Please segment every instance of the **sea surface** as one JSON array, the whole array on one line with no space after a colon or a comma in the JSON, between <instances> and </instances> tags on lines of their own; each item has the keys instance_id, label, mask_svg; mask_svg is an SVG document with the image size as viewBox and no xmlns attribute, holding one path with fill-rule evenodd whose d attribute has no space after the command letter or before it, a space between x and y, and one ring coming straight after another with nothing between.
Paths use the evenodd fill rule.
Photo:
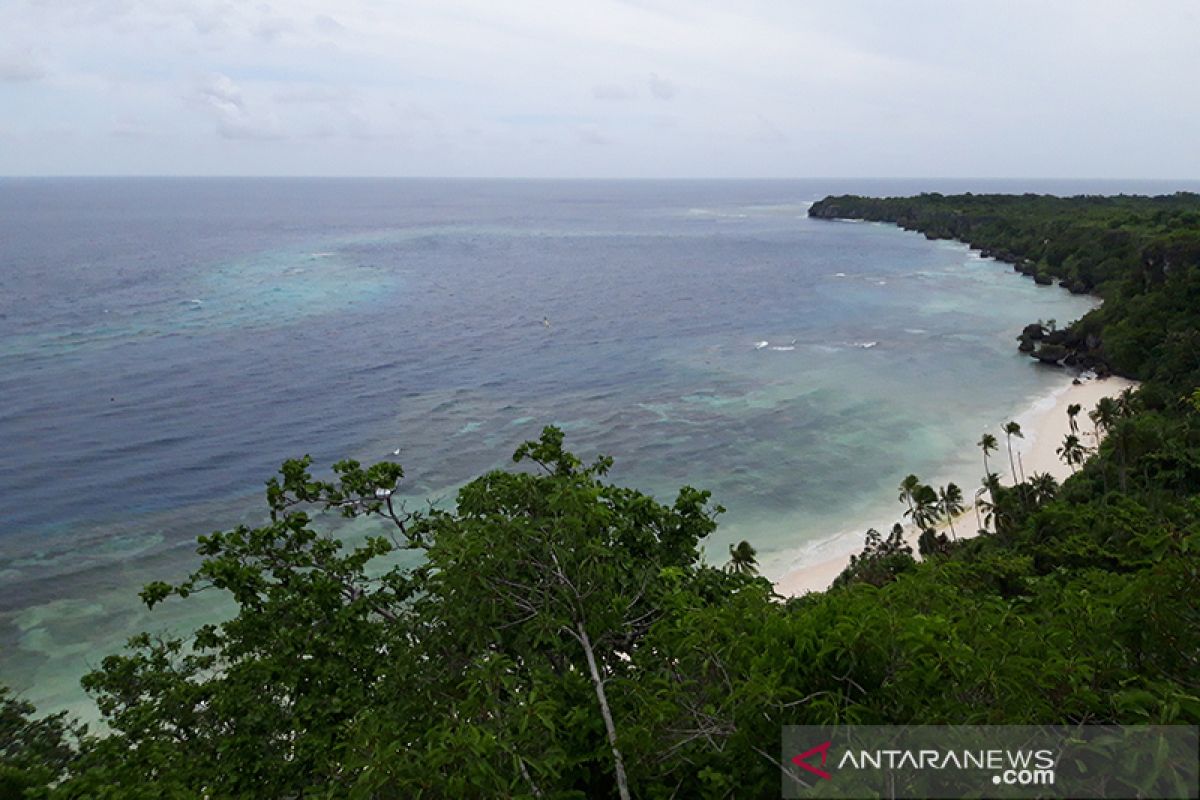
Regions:
<instances>
[{"instance_id":1,"label":"sea surface","mask_svg":"<svg viewBox=\"0 0 1200 800\"><path fill-rule=\"evenodd\" d=\"M455 488L482 471L510 463L511 451L552 422L566 430L568 445L586 459L605 452L617 460L611 477L668 498L684 483L709 489L728 511L707 553L723 564L729 543L750 539L770 576L820 556L823 544L866 520L899 515L894 488L902 476L951 473L981 431L1021 412L1065 380L1015 352L1015 335L1036 319L1073 320L1096 301L1042 286L964 248L881 225L809 220L808 205L828 193L910 194L918 191L1170 192L1187 186L1149 183L870 181L639 182L242 179L3 179L0 192L0 680L46 710L66 708L90 716L77 679L140 629L183 633L221 608L201 598L147 613L135 592L149 580L179 578L195 565L195 536L263 518L262 485L284 459L310 453L320 469L343 457L399 460L409 474L402 488L411 505L452 501Z\"/></svg>"}]
</instances>

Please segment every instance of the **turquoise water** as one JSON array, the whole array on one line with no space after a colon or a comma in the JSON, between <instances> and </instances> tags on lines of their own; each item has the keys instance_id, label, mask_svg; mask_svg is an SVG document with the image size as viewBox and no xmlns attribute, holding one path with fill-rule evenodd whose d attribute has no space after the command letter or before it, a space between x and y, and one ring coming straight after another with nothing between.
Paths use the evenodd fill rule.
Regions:
<instances>
[{"instance_id":1,"label":"turquoise water","mask_svg":"<svg viewBox=\"0 0 1200 800\"><path fill-rule=\"evenodd\" d=\"M576 453L614 455L613 478L669 497L684 482L709 489L728 512L708 551L720 563L730 542L749 538L772 575L826 553L834 536L895 515L895 486L908 471L929 476L953 473L981 430L1018 413L1065 380L1015 352L1015 333L1036 318L1074 319L1094 302L1041 286L963 248L880 225L811 221L807 204L831 191L910 193L926 185L821 182L119 181L0 181L0 442L0 482L7 496L0 529L0 679L46 709L86 709L77 678L139 629L185 631L220 610L199 599L148 612L136 602L136 589L149 580L178 578L192 567L195 535L262 518L261 484L285 458L311 453L321 465L345 456L403 462L409 503L444 500L471 475L507 464L513 448L551 422L564 428Z\"/></svg>"}]
</instances>

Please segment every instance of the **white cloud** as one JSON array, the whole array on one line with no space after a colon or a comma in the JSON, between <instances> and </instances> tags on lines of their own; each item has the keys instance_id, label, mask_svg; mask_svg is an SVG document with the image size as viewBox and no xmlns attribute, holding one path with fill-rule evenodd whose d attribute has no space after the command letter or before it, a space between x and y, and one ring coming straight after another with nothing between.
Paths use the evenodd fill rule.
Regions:
<instances>
[{"instance_id":1,"label":"white cloud","mask_svg":"<svg viewBox=\"0 0 1200 800\"><path fill-rule=\"evenodd\" d=\"M29 52L14 53L6 53L0 52L0 82L9 83L20 83L38 81L46 76L46 71L37 58Z\"/></svg>"},{"instance_id":2,"label":"white cloud","mask_svg":"<svg viewBox=\"0 0 1200 800\"><path fill-rule=\"evenodd\" d=\"M655 73L651 73L648 82L649 89L652 97L659 100L671 100L675 97L677 90L673 83L665 79L660 77Z\"/></svg>"},{"instance_id":3,"label":"white cloud","mask_svg":"<svg viewBox=\"0 0 1200 800\"><path fill-rule=\"evenodd\" d=\"M598 100L613 101L628 100L634 97L634 93L630 90L623 86L614 84L600 84L592 87L592 97Z\"/></svg>"},{"instance_id":4,"label":"white cloud","mask_svg":"<svg viewBox=\"0 0 1200 800\"><path fill-rule=\"evenodd\" d=\"M311 173L315 163L330 173L658 176L680 175L913 174L1200 176L1200 102L1182 76L1200 74L1200 21L1193 0L1065 0L1049 4L1033 0L789 3L767 0L601 0L565 4L558 0L422 0L386 4L373 0L57 0L0 3L0 97L10 135L26 143L21 149L0 148L0 174L58 170L131 172L151 162L185 173L236 171L267 152L254 139L286 139L268 161L277 172ZM74 131L74 137L39 135L46 131ZM161 135L133 137L143 127Z\"/></svg>"},{"instance_id":5,"label":"white cloud","mask_svg":"<svg viewBox=\"0 0 1200 800\"><path fill-rule=\"evenodd\" d=\"M282 138L278 123L273 114L252 111L245 99L241 88L228 76L216 73L199 88L198 94L203 104L216 116L218 133L226 139L273 139Z\"/></svg>"},{"instance_id":6,"label":"white cloud","mask_svg":"<svg viewBox=\"0 0 1200 800\"><path fill-rule=\"evenodd\" d=\"M337 19L327 14L322 13L313 16L313 25L319 31L326 34L336 34L344 32L346 29Z\"/></svg>"},{"instance_id":7,"label":"white cloud","mask_svg":"<svg viewBox=\"0 0 1200 800\"><path fill-rule=\"evenodd\" d=\"M591 123L576 125L575 130L576 135L581 142L590 145L607 145L612 143L612 139L603 132L598 125Z\"/></svg>"}]
</instances>

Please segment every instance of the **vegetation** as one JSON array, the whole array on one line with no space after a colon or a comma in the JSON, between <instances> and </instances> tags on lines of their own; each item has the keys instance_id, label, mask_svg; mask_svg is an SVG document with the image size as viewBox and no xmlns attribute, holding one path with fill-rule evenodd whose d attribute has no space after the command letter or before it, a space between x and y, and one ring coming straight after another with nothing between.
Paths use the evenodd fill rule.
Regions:
<instances>
[{"instance_id":1,"label":"vegetation","mask_svg":"<svg viewBox=\"0 0 1200 800\"><path fill-rule=\"evenodd\" d=\"M139 636L85 679L108 726L91 734L58 717L35 720L32 708L0 693L0 795L63 798L778 797L780 726L792 723L1200 723L1200 375L1196 361L1200 276L1200 216L1188 217L1196 198L924 198L905 200L826 200L816 210L863 216L869 209L904 209L903 221L940 220L933 233L965 237L1007 231L1011 253L1106 295L1105 307L1066 329L1079 355L1148 381L1140 391L1101 405L1089 419L1101 445L1085 449L1075 424L1061 454L1076 472L1060 486L1047 475L1024 476L1009 452L1012 479L1006 486L987 461L1001 446L995 435L980 438L984 473L977 538L946 537L939 526L962 511L965 493L957 486L929 487L911 475L899 487L904 514L922 528L917 561L899 528L868 532L866 546L829 591L783 600L757 572L751 544L732 546L724 567L705 564L700 551L720 512L705 492L685 487L669 505L605 480L610 460L579 461L554 427L516 451L514 470L491 472L463 487L452 510L410 514L392 502L403 472L397 464L337 463L329 480L314 477L308 460L289 461L267 486L268 521L201 538L196 574L178 584L153 583L142 593L147 605L184 602L197 591L227 592L238 608L233 618L204 626L186 641ZM377 518L380 534L351 549L319 531L323 514ZM418 567L397 566L402 549L423 553ZM1021 430L1006 426L1007 445Z\"/></svg>"}]
</instances>

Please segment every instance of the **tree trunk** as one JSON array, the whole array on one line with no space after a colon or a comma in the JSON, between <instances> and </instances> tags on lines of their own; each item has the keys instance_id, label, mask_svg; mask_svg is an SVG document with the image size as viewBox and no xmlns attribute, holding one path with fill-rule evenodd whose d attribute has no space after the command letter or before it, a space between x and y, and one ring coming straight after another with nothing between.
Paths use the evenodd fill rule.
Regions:
<instances>
[{"instance_id":1,"label":"tree trunk","mask_svg":"<svg viewBox=\"0 0 1200 800\"><path fill-rule=\"evenodd\" d=\"M582 623L577 623L577 632L585 653L591 677L604 722L614 762L618 790L621 800L630 800L630 793L622 755L618 748L615 726L607 698L602 678L599 673L590 639Z\"/></svg>"}]
</instances>

